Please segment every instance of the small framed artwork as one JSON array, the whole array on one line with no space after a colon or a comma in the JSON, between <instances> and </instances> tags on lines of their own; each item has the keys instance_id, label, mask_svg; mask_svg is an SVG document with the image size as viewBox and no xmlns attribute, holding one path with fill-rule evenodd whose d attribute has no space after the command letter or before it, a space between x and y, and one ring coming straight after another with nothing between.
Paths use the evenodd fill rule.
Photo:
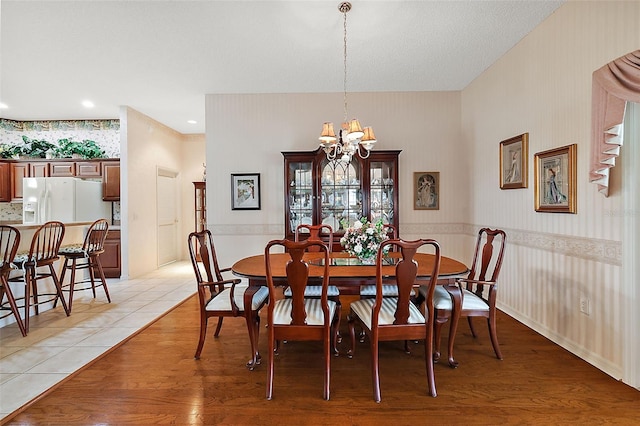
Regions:
<instances>
[{"instance_id":1,"label":"small framed artwork","mask_svg":"<svg viewBox=\"0 0 640 426\"><path fill-rule=\"evenodd\" d=\"M528 168L527 170L528 154L528 133L525 133L500 142L500 189L507 189L527 188Z\"/></svg>"},{"instance_id":2,"label":"small framed artwork","mask_svg":"<svg viewBox=\"0 0 640 426\"><path fill-rule=\"evenodd\" d=\"M414 172L414 210L439 210L439 172Z\"/></svg>"},{"instance_id":3,"label":"small framed artwork","mask_svg":"<svg viewBox=\"0 0 640 426\"><path fill-rule=\"evenodd\" d=\"M576 180L577 143L567 146L542 152L535 154L535 211L542 212L576 213Z\"/></svg>"},{"instance_id":4,"label":"small framed artwork","mask_svg":"<svg viewBox=\"0 0 640 426\"><path fill-rule=\"evenodd\" d=\"M260 210L260 173L248 173L246 174L231 174L231 196L232 210Z\"/></svg>"}]
</instances>

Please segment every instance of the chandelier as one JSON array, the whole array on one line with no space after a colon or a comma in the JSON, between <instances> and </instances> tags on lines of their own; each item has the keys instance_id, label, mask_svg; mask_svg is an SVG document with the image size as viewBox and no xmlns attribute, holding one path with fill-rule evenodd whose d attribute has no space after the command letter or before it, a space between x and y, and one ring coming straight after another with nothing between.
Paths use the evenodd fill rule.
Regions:
<instances>
[{"instance_id":1,"label":"chandelier","mask_svg":"<svg viewBox=\"0 0 640 426\"><path fill-rule=\"evenodd\" d=\"M371 150L376 141L372 127L366 127L363 129L357 119L347 120L347 12L351 10L352 5L348 2L341 2L338 8L343 15L344 40L343 61L344 67L343 90L344 120L341 126L338 139L336 136L332 122L324 122L321 134L319 138L321 146L325 152L328 159L332 161L338 158L347 163L351 161L352 157L357 154L362 158L368 158Z\"/></svg>"}]
</instances>

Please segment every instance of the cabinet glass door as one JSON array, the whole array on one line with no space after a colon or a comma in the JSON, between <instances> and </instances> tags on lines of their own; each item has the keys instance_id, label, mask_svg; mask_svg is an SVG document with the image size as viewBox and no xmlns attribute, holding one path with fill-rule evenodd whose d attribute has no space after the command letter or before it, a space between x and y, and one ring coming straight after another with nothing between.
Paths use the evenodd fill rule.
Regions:
<instances>
[{"instance_id":1,"label":"cabinet glass door","mask_svg":"<svg viewBox=\"0 0 640 426\"><path fill-rule=\"evenodd\" d=\"M340 160L323 160L321 164L321 222L332 226L334 231L344 230L363 216L362 193L361 177L359 173L361 169L356 158L349 163L345 163Z\"/></svg>"},{"instance_id":2,"label":"cabinet glass door","mask_svg":"<svg viewBox=\"0 0 640 426\"><path fill-rule=\"evenodd\" d=\"M381 219L384 224L394 223L394 184L393 177L397 175L394 169L394 163L389 161L370 161L369 174L370 172L370 209L371 221L374 223Z\"/></svg>"},{"instance_id":3,"label":"cabinet glass door","mask_svg":"<svg viewBox=\"0 0 640 426\"><path fill-rule=\"evenodd\" d=\"M313 225L313 183L312 168L313 162L290 162L288 171L289 191L289 223L290 231L294 233L298 225L303 224Z\"/></svg>"}]
</instances>

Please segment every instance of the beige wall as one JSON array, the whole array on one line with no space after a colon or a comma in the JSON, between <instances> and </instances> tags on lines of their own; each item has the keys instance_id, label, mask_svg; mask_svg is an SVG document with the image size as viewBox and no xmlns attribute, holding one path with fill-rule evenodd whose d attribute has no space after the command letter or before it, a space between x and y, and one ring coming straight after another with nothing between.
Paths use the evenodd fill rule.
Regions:
<instances>
[{"instance_id":1,"label":"beige wall","mask_svg":"<svg viewBox=\"0 0 640 426\"><path fill-rule=\"evenodd\" d=\"M174 171L179 173L182 169L182 154L181 147L184 136L131 108L123 107L121 114L121 137L122 141L121 180L128 183L122 186L121 194L123 253L123 277L134 278L158 268L157 253L157 212L156 179L158 168ZM182 188L182 175L178 174L178 188ZM181 241L178 237L178 253L182 253ZM178 227L180 233L183 221L181 217ZM183 194L179 194L178 199L181 205Z\"/></svg>"},{"instance_id":2,"label":"beige wall","mask_svg":"<svg viewBox=\"0 0 640 426\"><path fill-rule=\"evenodd\" d=\"M610 198L604 198L588 180L591 107L591 76L593 71L614 59L638 48L640 40L640 2L568 2L559 9L462 92L462 127L471 173L468 181L471 223L475 226L498 226L508 230L510 242L503 269L499 303L503 310L615 377L620 379L625 368L622 358L626 345L635 343L623 340L625 285L622 281L622 209L620 168L614 169ZM533 160L534 153L574 143L578 144L577 183L577 214L536 213L534 209ZM499 141L529 131L529 188L515 190L499 190ZM587 316L579 311L580 296L589 298L592 312Z\"/></svg>"},{"instance_id":3,"label":"beige wall","mask_svg":"<svg viewBox=\"0 0 640 426\"><path fill-rule=\"evenodd\" d=\"M207 139L207 164L216 164L207 170L208 212L208 226L215 234L221 260L227 265L244 256L261 253L269 240L284 237L284 176L282 150L316 150L323 121L342 121L342 94L323 94L208 95L206 99ZM460 131L460 92L423 92L419 93L353 93L348 96L350 116L357 116L362 124L373 126L378 140L375 149L402 149L399 159L400 235L406 238L431 234L440 239L445 253L452 256L462 256L458 235L464 223L469 221L467 202L469 198L467 169L459 162L463 147ZM261 174L261 211L232 211L230 204L230 173L257 172ZM441 171L441 199L439 211L412 210L412 176L414 171Z\"/></svg>"},{"instance_id":4,"label":"beige wall","mask_svg":"<svg viewBox=\"0 0 640 426\"><path fill-rule=\"evenodd\" d=\"M194 207L194 187L193 182L202 180L203 170L203 163L206 163L205 152L205 134L194 134L192 135L183 135L181 147L182 158L181 173L181 189L182 199L181 208L183 221L179 238L181 258L188 260L189 256L186 241L189 233L195 230Z\"/></svg>"}]
</instances>

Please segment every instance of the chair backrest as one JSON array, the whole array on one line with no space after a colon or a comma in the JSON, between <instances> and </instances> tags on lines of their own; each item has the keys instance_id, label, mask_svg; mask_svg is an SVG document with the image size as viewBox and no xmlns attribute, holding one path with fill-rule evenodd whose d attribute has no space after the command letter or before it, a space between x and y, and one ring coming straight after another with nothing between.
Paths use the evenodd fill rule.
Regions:
<instances>
[{"instance_id":1,"label":"chair backrest","mask_svg":"<svg viewBox=\"0 0 640 426\"><path fill-rule=\"evenodd\" d=\"M309 279L309 263L303 259L305 252L309 251L310 247L316 247L322 254L323 264L321 304L324 315L325 326L329 325L330 321L328 305L328 301L329 265L330 261L328 247L320 241L308 240L300 241L272 240L265 246L265 266L267 283L269 288L269 300L276 300L275 286L271 262L272 250L279 247L283 249L290 259L286 266L286 274L287 284L292 292L292 318L291 325L306 325L305 299L304 295ZM273 316L274 303L269 303L269 319Z\"/></svg>"},{"instance_id":2,"label":"chair backrest","mask_svg":"<svg viewBox=\"0 0 640 426\"><path fill-rule=\"evenodd\" d=\"M478 233L473 261L471 265L469 274L467 278L471 280L485 281L493 283L497 281L503 259L506 240L506 233L499 229L481 228ZM483 286L480 283L473 292L480 296L483 290ZM474 284L468 281L467 289L472 290Z\"/></svg>"},{"instance_id":3,"label":"chair backrest","mask_svg":"<svg viewBox=\"0 0 640 426\"><path fill-rule=\"evenodd\" d=\"M99 219L92 223L87 232L83 245L83 251L88 254L102 252L104 249L104 244L108 231L108 221L105 219Z\"/></svg>"},{"instance_id":4,"label":"chair backrest","mask_svg":"<svg viewBox=\"0 0 640 426\"><path fill-rule=\"evenodd\" d=\"M421 239L410 241L399 239L390 239L380 244L378 251L376 265L377 269L376 278L376 300L373 308L372 327L378 326L378 317L384 300L383 284L385 277L383 273L383 262L385 247L389 249L396 248L400 253L400 257L395 265L395 281L398 288L398 299L397 308L394 316L395 320L393 325L403 325L408 324L410 314L409 307L413 288L416 283L418 268L415 256L419 249L425 246L431 246L433 253L433 263L428 284L428 291L426 297L426 310L430 318L433 319L433 295L438 278L441 260L440 245L435 239Z\"/></svg>"},{"instance_id":5,"label":"chair backrest","mask_svg":"<svg viewBox=\"0 0 640 426\"><path fill-rule=\"evenodd\" d=\"M211 232L207 229L202 231L189 233L188 242L190 256L196 277L199 284L206 282L219 282L224 280L219 266Z\"/></svg>"},{"instance_id":6,"label":"chair backrest","mask_svg":"<svg viewBox=\"0 0 640 426\"><path fill-rule=\"evenodd\" d=\"M19 230L11 226L5 225L0 225L0 266L1 274L4 276L10 272L12 266L12 262L17 252L20 241L20 234Z\"/></svg>"},{"instance_id":7,"label":"chair backrest","mask_svg":"<svg viewBox=\"0 0 640 426\"><path fill-rule=\"evenodd\" d=\"M31 242L28 261L31 262L35 261L37 265L46 262L52 262L58 259L58 254L65 232L65 226L62 222L56 221L50 221L41 225L35 232Z\"/></svg>"},{"instance_id":8,"label":"chair backrest","mask_svg":"<svg viewBox=\"0 0 640 426\"><path fill-rule=\"evenodd\" d=\"M329 251L331 253L334 239L334 232L332 226L325 224L311 225L305 224L301 224L297 226L295 233L295 241L300 241L303 234L308 236L306 240L322 242L328 246ZM320 251L315 246L311 246L308 251Z\"/></svg>"}]
</instances>

